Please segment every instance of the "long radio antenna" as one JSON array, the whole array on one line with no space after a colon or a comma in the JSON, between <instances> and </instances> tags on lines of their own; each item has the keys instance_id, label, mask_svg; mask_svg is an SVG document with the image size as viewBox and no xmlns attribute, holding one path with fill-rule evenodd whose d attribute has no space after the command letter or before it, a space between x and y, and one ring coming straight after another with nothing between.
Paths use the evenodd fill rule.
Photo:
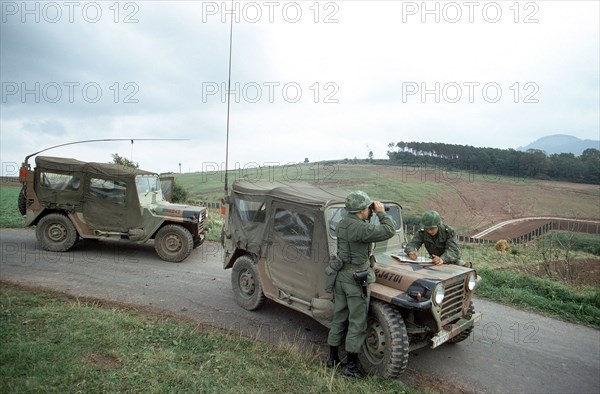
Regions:
<instances>
[{"instance_id":1,"label":"long radio antenna","mask_svg":"<svg viewBox=\"0 0 600 394\"><path fill-rule=\"evenodd\" d=\"M225 165L224 190L226 197L228 193L228 153L229 141L230 119L230 93L232 62L232 40L233 22L235 14L234 6L234 2L235 1L231 0L231 19L230 26L229 49L229 56L227 94L227 109L226 132L226 148Z\"/></svg>"},{"instance_id":2,"label":"long radio antenna","mask_svg":"<svg viewBox=\"0 0 600 394\"><path fill-rule=\"evenodd\" d=\"M120 141L131 141L132 145L134 141L186 141L189 139L166 139L162 138L158 139L148 138L119 138L115 139L101 139L85 140L66 143L61 144L49 147L36 152L29 155L25 157L25 162L27 162L29 158L38 154L46 151L52 149L64 146L86 143L97 142Z\"/></svg>"}]
</instances>

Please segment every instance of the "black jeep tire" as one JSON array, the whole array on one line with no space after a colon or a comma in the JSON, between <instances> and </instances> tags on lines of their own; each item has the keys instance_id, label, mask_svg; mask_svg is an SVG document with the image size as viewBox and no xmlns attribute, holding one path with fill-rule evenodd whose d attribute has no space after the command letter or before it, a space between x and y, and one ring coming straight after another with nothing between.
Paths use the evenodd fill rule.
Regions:
<instances>
[{"instance_id":1,"label":"black jeep tire","mask_svg":"<svg viewBox=\"0 0 600 394\"><path fill-rule=\"evenodd\" d=\"M263 292L258 272L257 266L248 255L244 255L236 259L232 269L231 280L235 301L243 308L250 311L256 310L263 306L266 301L266 298Z\"/></svg>"},{"instance_id":2,"label":"black jeep tire","mask_svg":"<svg viewBox=\"0 0 600 394\"><path fill-rule=\"evenodd\" d=\"M26 207L27 201L25 191L25 187L24 185L20 192L18 198L18 207L19 211L23 216L26 215Z\"/></svg>"},{"instance_id":3,"label":"black jeep tire","mask_svg":"<svg viewBox=\"0 0 600 394\"><path fill-rule=\"evenodd\" d=\"M461 342L467 339L470 335L473 330L474 326L472 326L463 332L447 341L452 344ZM470 303L467 314L471 315L476 312L475 311L474 307L473 302L470 302Z\"/></svg>"},{"instance_id":4,"label":"black jeep tire","mask_svg":"<svg viewBox=\"0 0 600 394\"><path fill-rule=\"evenodd\" d=\"M185 227L175 224L169 224L161 228L156 235L155 240L155 250L159 257L164 260L170 262L180 262L186 259L190 254L193 248L193 236Z\"/></svg>"},{"instance_id":5,"label":"black jeep tire","mask_svg":"<svg viewBox=\"0 0 600 394\"><path fill-rule=\"evenodd\" d=\"M68 217L62 214L56 213L50 213L42 218L36 225L36 238L41 247L45 250L57 252L65 252L72 248L78 238L78 234L76 228Z\"/></svg>"},{"instance_id":6,"label":"black jeep tire","mask_svg":"<svg viewBox=\"0 0 600 394\"><path fill-rule=\"evenodd\" d=\"M370 304L369 313L367 321L367 336L365 341L359 354L359 359L363 368L367 373L381 376L385 378L394 378L403 373L407 366L409 354L409 341L405 325L400 312L390 306L390 305L378 300L372 300Z\"/></svg>"}]
</instances>

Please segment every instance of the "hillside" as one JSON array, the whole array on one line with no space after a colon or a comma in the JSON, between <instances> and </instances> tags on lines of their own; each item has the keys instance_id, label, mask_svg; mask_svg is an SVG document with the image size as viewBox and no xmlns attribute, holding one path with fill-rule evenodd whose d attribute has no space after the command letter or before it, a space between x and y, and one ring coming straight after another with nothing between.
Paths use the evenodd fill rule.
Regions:
<instances>
[{"instance_id":1,"label":"hillside","mask_svg":"<svg viewBox=\"0 0 600 394\"><path fill-rule=\"evenodd\" d=\"M526 146L517 148L520 151L526 151L530 149L534 149L543 151L549 154L568 153L572 153L579 156L585 150L591 148L600 149L600 141L596 140L588 140L590 139L583 140L570 135L558 134L554 135L551 135L540 138Z\"/></svg>"},{"instance_id":2,"label":"hillside","mask_svg":"<svg viewBox=\"0 0 600 394\"><path fill-rule=\"evenodd\" d=\"M406 217L419 216L424 210L435 209L441 212L444 220L462 232L473 232L508 219L531 216L551 216L577 218L600 219L600 187L596 185L548 181L532 179L480 175L468 172L450 172L438 167L411 167L359 164L339 164L309 163L284 167L256 168L229 172L229 182L241 177L259 180L307 181L328 187L350 190L360 189L379 199L396 200L403 206ZM206 174L198 173L176 175L176 180L189 191L194 199L216 203L223 195L223 173Z\"/></svg>"}]
</instances>

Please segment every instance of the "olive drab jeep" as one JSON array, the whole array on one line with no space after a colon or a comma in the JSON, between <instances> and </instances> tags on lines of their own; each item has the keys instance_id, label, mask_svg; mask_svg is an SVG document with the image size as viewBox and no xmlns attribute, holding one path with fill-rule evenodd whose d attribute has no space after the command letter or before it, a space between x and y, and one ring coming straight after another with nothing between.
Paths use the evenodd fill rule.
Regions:
<instances>
[{"instance_id":1,"label":"olive drab jeep","mask_svg":"<svg viewBox=\"0 0 600 394\"><path fill-rule=\"evenodd\" d=\"M226 215L222 237L225 269L232 269L231 280L234 297L239 305L248 310L257 310L268 299L304 313L326 326L330 325L333 313L333 296L326 291L326 269L332 256L336 255L336 225L345 215L345 191L329 190L308 184L236 180L226 200ZM396 234L389 240L375 244L373 251L376 282L370 285L371 292L367 337L359 354L360 363L366 372L392 378L403 372L407 365L409 352L427 346L434 348L446 342L455 343L467 339L481 315L474 311L472 300L480 279L474 269L453 265L436 266L421 258L416 262L403 259L403 247L406 242L402 221L401 207L398 203L385 201L386 209L396 223ZM378 223L377 215L373 215L372 222Z\"/></svg>"},{"instance_id":2,"label":"olive drab jeep","mask_svg":"<svg viewBox=\"0 0 600 394\"><path fill-rule=\"evenodd\" d=\"M72 248L80 237L86 239L112 239L127 240L140 243L153 239L156 252L161 259L172 262L180 262L187 258L192 250L205 242L207 208L169 203L163 199L159 175L147 171L115 164L84 162L68 158L37 156L35 170L31 169L26 159L20 170L20 180L23 184L18 203L21 214L25 216L26 226L36 226L36 237L39 244L45 250L64 252Z\"/></svg>"}]
</instances>

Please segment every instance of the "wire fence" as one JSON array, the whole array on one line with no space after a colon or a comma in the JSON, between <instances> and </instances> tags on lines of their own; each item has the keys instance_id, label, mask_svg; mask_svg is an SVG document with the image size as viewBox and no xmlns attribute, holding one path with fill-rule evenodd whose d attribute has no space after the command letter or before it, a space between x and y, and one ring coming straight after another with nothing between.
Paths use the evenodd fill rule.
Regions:
<instances>
[{"instance_id":1,"label":"wire fence","mask_svg":"<svg viewBox=\"0 0 600 394\"><path fill-rule=\"evenodd\" d=\"M550 220L542 225L530 231L512 238L506 239L509 243L513 243L517 244L529 242L536 238L541 236L551 231L561 231L576 232L592 234L600 234L600 221L590 221L571 219ZM492 233L489 235L490 239L475 238L467 235L457 235L458 241L463 243L486 244L496 243L502 238L494 239ZM404 229L406 236L411 236L421 228L413 225L405 225Z\"/></svg>"},{"instance_id":2,"label":"wire fence","mask_svg":"<svg viewBox=\"0 0 600 394\"><path fill-rule=\"evenodd\" d=\"M0 176L0 183L19 183L19 177L9 176Z\"/></svg>"},{"instance_id":3,"label":"wire fence","mask_svg":"<svg viewBox=\"0 0 600 394\"><path fill-rule=\"evenodd\" d=\"M507 241L514 243L523 243L532 241L535 238L554 230L561 231L576 232L592 234L600 234L600 222L584 221L562 219L560 220L552 220L533 230L525 234L515 237Z\"/></svg>"}]
</instances>

